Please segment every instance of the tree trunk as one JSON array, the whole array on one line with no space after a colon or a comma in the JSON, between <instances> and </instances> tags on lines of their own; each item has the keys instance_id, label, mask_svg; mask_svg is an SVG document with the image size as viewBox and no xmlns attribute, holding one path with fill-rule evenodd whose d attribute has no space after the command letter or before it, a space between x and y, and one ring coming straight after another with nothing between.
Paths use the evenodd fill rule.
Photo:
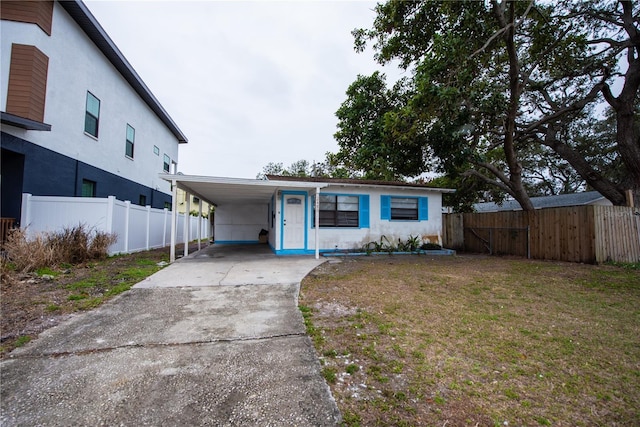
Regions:
<instances>
[{"instance_id":1,"label":"tree trunk","mask_svg":"<svg viewBox=\"0 0 640 427\"><path fill-rule=\"evenodd\" d=\"M576 152L572 147L555 138L549 136L541 142L555 151L559 155L568 162L589 185L608 199L615 205L622 206L626 205L626 200L624 192L615 185L594 170L581 154Z\"/></svg>"}]
</instances>

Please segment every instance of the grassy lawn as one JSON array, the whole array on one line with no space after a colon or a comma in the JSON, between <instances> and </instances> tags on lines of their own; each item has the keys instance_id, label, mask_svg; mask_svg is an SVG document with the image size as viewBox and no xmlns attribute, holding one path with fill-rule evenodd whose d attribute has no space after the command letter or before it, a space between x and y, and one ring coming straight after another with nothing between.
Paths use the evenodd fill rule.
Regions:
<instances>
[{"instance_id":1,"label":"grassy lawn","mask_svg":"<svg viewBox=\"0 0 640 427\"><path fill-rule=\"evenodd\" d=\"M61 265L48 268L43 268L31 273L18 273L7 263L3 263L0 291L0 304L2 325L0 339L0 357L5 357L8 352L27 343L41 332L67 319L71 313L93 309L117 295L128 290L134 285L162 268L169 260L170 247L125 255L121 255L77 265ZM190 252L197 250L197 243L191 243ZM181 253L185 245L177 245L177 252Z\"/></svg>"},{"instance_id":2,"label":"grassy lawn","mask_svg":"<svg viewBox=\"0 0 640 427\"><path fill-rule=\"evenodd\" d=\"M302 282L300 303L307 327L323 363L323 371L348 426L402 425L473 426L539 425L546 426L638 425L640 418L640 270L613 266L599 266L468 255L453 257L397 256L365 257L323 264Z\"/></svg>"}]
</instances>

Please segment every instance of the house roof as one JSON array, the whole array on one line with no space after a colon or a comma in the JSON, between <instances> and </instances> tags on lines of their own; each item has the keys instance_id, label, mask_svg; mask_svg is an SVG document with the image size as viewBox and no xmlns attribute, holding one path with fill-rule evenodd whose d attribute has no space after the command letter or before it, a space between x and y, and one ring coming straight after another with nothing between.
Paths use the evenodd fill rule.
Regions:
<instances>
[{"instance_id":1,"label":"house roof","mask_svg":"<svg viewBox=\"0 0 640 427\"><path fill-rule=\"evenodd\" d=\"M268 203L275 191L283 190L306 189L311 190L318 188L322 189L332 185L372 187L392 187L416 190L425 190L443 192L453 192L454 190L430 187L423 185L400 183L391 183L383 181L373 181L287 177L270 175L267 180L188 175L178 174L163 174L159 177L169 182L175 181L178 188L196 196L205 201L214 205L231 204Z\"/></svg>"},{"instance_id":2,"label":"house roof","mask_svg":"<svg viewBox=\"0 0 640 427\"><path fill-rule=\"evenodd\" d=\"M205 201L214 205L231 204L268 203L275 191L296 188L304 188L313 189L318 187L324 188L327 184L294 181L288 182L278 182L265 180L219 177L172 174L160 174L160 178L171 182L175 180L177 187Z\"/></svg>"},{"instance_id":3,"label":"house roof","mask_svg":"<svg viewBox=\"0 0 640 427\"><path fill-rule=\"evenodd\" d=\"M266 175L266 178L270 181L283 181L287 182L290 181L316 183L321 183L330 185L378 187L400 187L433 191L445 193L451 193L456 191L454 189L438 188L423 184L401 182L399 181L389 181L375 180L353 179L332 178L322 177L300 177L292 176L270 175Z\"/></svg>"},{"instance_id":4,"label":"house roof","mask_svg":"<svg viewBox=\"0 0 640 427\"><path fill-rule=\"evenodd\" d=\"M530 199L535 209L588 205L606 198L596 191L574 193L549 196L533 197ZM500 204L492 202L478 203L473 206L477 212L491 212L500 211L523 210L516 200L507 200Z\"/></svg>"},{"instance_id":5,"label":"house roof","mask_svg":"<svg viewBox=\"0 0 640 427\"><path fill-rule=\"evenodd\" d=\"M188 139L179 128L121 52L86 6L81 0L75 0L73 1L59 1L59 3L67 12L113 65L137 93L172 133L178 139L179 143L187 143Z\"/></svg>"}]
</instances>

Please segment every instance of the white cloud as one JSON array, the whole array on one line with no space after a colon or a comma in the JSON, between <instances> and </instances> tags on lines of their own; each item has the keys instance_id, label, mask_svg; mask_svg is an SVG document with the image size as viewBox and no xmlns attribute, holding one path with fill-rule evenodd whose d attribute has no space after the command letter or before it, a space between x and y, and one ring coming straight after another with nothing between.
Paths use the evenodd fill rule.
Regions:
<instances>
[{"instance_id":1,"label":"white cloud","mask_svg":"<svg viewBox=\"0 0 640 427\"><path fill-rule=\"evenodd\" d=\"M370 27L375 17L374 2L319 1L187 2L88 2L88 7L189 139L189 143L180 147L179 170L187 174L242 177L252 178L269 162L291 163L300 159L323 161L325 152L338 150L333 135L337 121L334 114L344 100L346 90L359 74L370 74L381 67L374 63L372 52L357 54L353 49L352 29L360 27ZM383 70L393 75L397 70Z\"/></svg>"}]
</instances>

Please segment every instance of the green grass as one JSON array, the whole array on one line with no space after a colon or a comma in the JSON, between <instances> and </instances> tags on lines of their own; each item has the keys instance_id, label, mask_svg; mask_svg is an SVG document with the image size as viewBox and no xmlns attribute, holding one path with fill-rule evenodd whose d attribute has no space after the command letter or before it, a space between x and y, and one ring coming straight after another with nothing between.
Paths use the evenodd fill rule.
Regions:
<instances>
[{"instance_id":1,"label":"green grass","mask_svg":"<svg viewBox=\"0 0 640 427\"><path fill-rule=\"evenodd\" d=\"M319 353L334 349L349 349L348 356L324 359L324 369L350 373L351 380L329 384L343 414L349 414L345 425L505 425L601 425L605 424L634 425L640 414L640 368L640 271L626 266L601 266L482 257L442 258L431 260L425 257L395 257L391 260L359 259L323 268L323 274L309 275L302 283L301 306L320 307L337 302L357 313L349 316L336 316L331 312L314 315L311 331L322 331L323 340L313 340ZM357 392L347 384L365 384Z\"/></svg>"},{"instance_id":2,"label":"green grass","mask_svg":"<svg viewBox=\"0 0 640 427\"><path fill-rule=\"evenodd\" d=\"M48 275L50 276L57 277L60 273L61 272L51 269L53 268L47 267L44 267L40 268L35 271L38 276Z\"/></svg>"},{"instance_id":3,"label":"green grass","mask_svg":"<svg viewBox=\"0 0 640 427\"><path fill-rule=\"evenodd\" d=\"M18 337L14 344L15 347L19 347L23 346L29 342L31 341L31 337L27 335L23 335L19 337Z\"/></svg>"}]
</instances>

